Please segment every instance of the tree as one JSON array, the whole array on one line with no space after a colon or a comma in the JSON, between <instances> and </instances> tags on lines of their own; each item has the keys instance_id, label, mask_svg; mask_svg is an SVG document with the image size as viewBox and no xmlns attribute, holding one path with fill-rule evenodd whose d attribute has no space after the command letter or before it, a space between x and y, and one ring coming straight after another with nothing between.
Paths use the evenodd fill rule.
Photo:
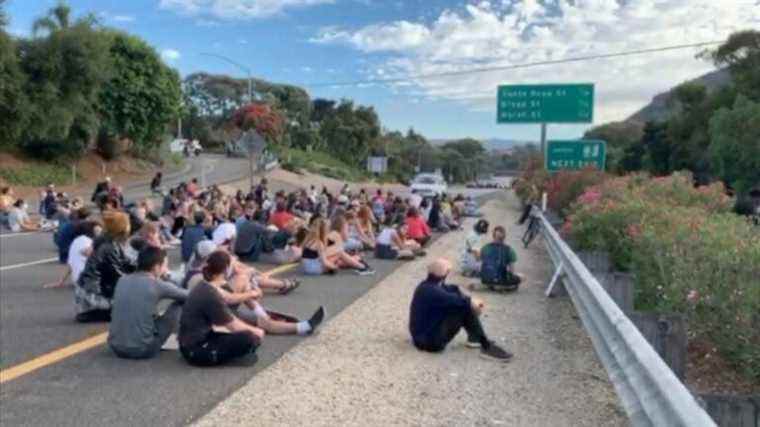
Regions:
<instances>
[{"instance_id":1,"label":"tree","mask_svg":"<svg viewBox=\"0 0 760 427\"><path fill-rule=\"evenodd\" d=\"M57 26L54 30L45 19L41 20L37 27L53 30L44 38L20 41L21 69L29 77L23 87L30 100L29 124L22 135L22 148L34 156L51 159L61 156L74 156L82 153L93 139L99 129L98 96L103 84L110 79L112 68L109 52L108 38L95 28L95 21L88 17L69 22L64 6L60 5L49 12L48 17L53 23L51 16L56 17Z\"/></svg>"},{"instance_id":2,"label":"tree","mask_svg":"<svg viewBox=\"0 0 760 427\"><path fill-rule=\"evenodd\" d=\"M313 122L321 122L334 113L336 102L333 100L329 100L317 98L312 102L311 115L310 120Z\"/></svg>"},{"instance_id":3,"label":"tree","mask_svg":"<svg viewBox=\"0 0 760 427\"><path fill-rule=\"evenodd\" d=\"M714 62L718 67L728 66L731 72L734 83L738 91L754 101L760 101L760 31L754 30L747 30L732 34L727 41L716 49L711 55Z\"/></svg>"},{"instance_id":4,"label":"tree","mask_svg":"<svg viewBox=\"0 0 760 427\"><path fill-rule=\"evenodd\" d=\"M744 194L760 184L760 103L751 101L741 94L737 99L732 109L722 108L713 116L709 123L711 142L709 153L716 172L724 182L737 190L740 194Z\"/></svg>"},{"instance_id":5,"label":"tree","mask_svg":"<svg viewBox=\"0 0 760 427\"><path fill-rule=\"evenodd\" d=\"M141 39L121 33L110 33L111 43L109 51L114 67L114 74L101 89L99 96L99 109L105 131L110 135L130 138L137 148L148 149L158 146L168 124L178 116L182 97L180 79L178 73L164 64L155 50Z\"/></svg>"},{"instance_id":6,"label":"tree","mask_svg":"<svg viewBox=\"0 0 760 427\"><path fill-rule=\"evenodd\" d=\"M333 113L325 117L320 126L320 134L326 145L326 150L348 164L357 166L364 164L369 153L376 147L380 146L380 124L379 119L373 107L355 106L352 101L342 100L338 107L334 109Z\"/></svg>"},{"instance_id":7,"label":"tree","mask_svg":"<svg viewBox=\"0 0 760 427\"><path fill-rule=\"evenodd\" d=\"M646 122L644 129L644 134L642 138L642 143L646 148L645 163L649 171L656 175L667 175L673 170L671 166L671 154L672 148L666 138L666 125L662 123L652 122Z\"/></svg>"},{"instance_id":8,"label":"tree","mask_svg":"<svg viewBox=\"0 0 760 427\"><path fill-rule=\"evenodd\" d=\"M24 91L25 77L20 68L16 42L0 27L0 146L6 146L17 145L20 135L25 127L28 114L28 101ZM0 14L0 20L5 19Z\"/></svg>"},{"instance_id":9,"label":"tree","mask_svg":"<svg viewBox=\"0 0 760 427\"><path fill-rule=\"evenodd\" d=\"M283 116L269 105L264 103L252 103L241 108L233 114L231 124L236 128L245 131L253 129L271 144L275 144L280 142L283 136Z\"/></svg>"}]
</instances>

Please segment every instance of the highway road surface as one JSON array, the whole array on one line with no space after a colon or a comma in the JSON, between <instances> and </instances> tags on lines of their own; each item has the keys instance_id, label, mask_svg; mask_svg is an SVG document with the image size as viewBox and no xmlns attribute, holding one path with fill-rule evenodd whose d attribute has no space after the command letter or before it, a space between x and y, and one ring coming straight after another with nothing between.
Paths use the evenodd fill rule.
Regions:
<instances>
[{"instance_id":1,"label":"highway road surface","mask_svg":"<svg viewBox=\"0 0 760 427\"><path fill-rule=\"evenodd\" d=\"M56 262L56 254L50 233L0 235L0 425L184 425L201 416L300 341L310 338L268 336L257 354L258 361L248 359L224 368L200 369L187 366L177 351L164 351L155 359L144 361L129 361L116 358L105 345L107 324L79 324L74 321L72 288L43 289L42 285L57 280L64 268ZM291 296L267 296L266 305L270 308L306 318L320 305L325 305L329 319L367 291L401 264L375 261L376 275L363 278L347 271L333 277L308 278ZM167 185L199 175L200 168L205 167L209 184L244 178L247 173L247 162L215 156L207 156L193 162L189 171L167 179ZM147 194L147 185L137 185L126 189L127 197L141 197ZM498 193L491 190L468 191L486 197L495 197ZM178 254L176 249L172 253L173 266L179 265ZM294 270L282 272L283 277L296 274ZM263 270L272 270L274 266L256 265Z\"/></svg>"}]
</instances>

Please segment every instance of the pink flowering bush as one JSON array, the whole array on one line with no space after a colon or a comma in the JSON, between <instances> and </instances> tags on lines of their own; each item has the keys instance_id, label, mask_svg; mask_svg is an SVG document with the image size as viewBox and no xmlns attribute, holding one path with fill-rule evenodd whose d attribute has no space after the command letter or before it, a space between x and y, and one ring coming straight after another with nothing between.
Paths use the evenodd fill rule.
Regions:
<instances>
[{"instance_id":1,"label":"pink flowering bush","mask_svg":"<svg viewBox=\"0 0 760 427\"><path fill-rule=\"evenodd\" d=\"M724 356L756 380L760 379L760 231L745 219L730 212L732 203L721 184L695 188L689 174L676 174L669 177L651 179L645 175L633 175L607 180L586 190L572 206L562 231L564 235L572 239L579 250L599 250L609 252L615 267L632 272L636 279L636 308L688 314L691 331L712 341Z\"/></svg>"}]
</instances>

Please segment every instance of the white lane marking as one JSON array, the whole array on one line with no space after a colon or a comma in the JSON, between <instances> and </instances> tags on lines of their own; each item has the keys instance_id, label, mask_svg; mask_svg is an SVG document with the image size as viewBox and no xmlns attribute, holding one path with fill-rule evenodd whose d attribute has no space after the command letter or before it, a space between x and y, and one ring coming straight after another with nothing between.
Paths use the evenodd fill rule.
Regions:
<instances>
[{"instance_id":1,"label":"white lane marking","mask_svg":"<svg viewBox=\"0 0 760 427\"><path fill-rule=\"evenodd\" d=\"M15 269L44 264L46 264L58 261L57 257L45 259L32 262L5 266L0 267L0 272Z\"/></svg>"},{"instance_id":2,"label":"white lane marking","mask_svg":"<svg viewBox=\"0 0 760 427\"><path fill-rule=\"evenodd\" d=\"M10 237L19 236L33 235L45 233L47 233L43 231L33 231L29 232L25 232L9 233L4 233L0 234L0 238Z\"/></svg>"}]
</instances>

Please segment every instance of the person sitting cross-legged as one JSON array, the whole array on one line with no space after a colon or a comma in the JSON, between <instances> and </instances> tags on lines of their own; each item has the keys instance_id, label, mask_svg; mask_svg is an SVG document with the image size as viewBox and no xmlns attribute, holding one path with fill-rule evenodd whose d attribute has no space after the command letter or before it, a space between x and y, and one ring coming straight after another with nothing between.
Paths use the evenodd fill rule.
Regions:
<instances>
[{"instance_id":1,"label":"person sitting cross-legged","mask_svg":"<svg viewBox=\"0 0 760 427\"><path fill-rule=\"evenodd\" d=\"M266 333L263 329L250 325L236 317L232 312L225 301L221 287L227 283L226 274L231 265L232 257L224 251L216 251L209 256L203 269L203 281L193 288L184 304L180 320L178 339L181 354L189 364L197 366L212 366L225 364L235 359L254 353Z\"/></svg>"},{"instance_id":2,"label":"person sitting cross-legged","mask_svg":"<svg viewBox=\"0 0 760 427\"><path fill-rule=\"evenodd\" d=\"M451 263L445 259L438 259L428 266L428 277L415 290L411 304L409 327L414 346L420 350L432 352L441 352L454 337L463 329L467 332L467 348L480 348L482 357L501 362L508 362L513 355L487 338L479 318L485 307L482 301L464 294L458 286L446 284L445 280L451 270Z\"/></svg>"},{"instance_id":3,"label":"person sitting cross-legged","mask_svg":"<svg viewBox=\"0 0 760 427\"><path fill-rule=\"evenodd\" d=\"M494 289L511 291L516 290L521 282L521 277L514 270L514 264L517 260L516 254L512 248L504 243L506 232L502 226L496 226L493 231L493 241L485 245L480 251L481 266L480 275L481 282L489 288Z\"/></svg>"},{"instance_id":4,"label":"person sitting cross-legged","mask_svg":"<svg viewBox=\"0 0 760 427\"><path fill-rule=\"evenodd\" d=\"M165 250L155 246L148 245L139 253L137 263L137 272L122 277L119 281L113 298L108 340L109 346L118 357L132 359L143 359L155 357L170 335L177 329L181 311L180 303L186 300L188 291L162 279L168 274L168 258ZM156 316L157 304L164 299L175 300L161 316Z\"/></svg>"}]
</instances>

